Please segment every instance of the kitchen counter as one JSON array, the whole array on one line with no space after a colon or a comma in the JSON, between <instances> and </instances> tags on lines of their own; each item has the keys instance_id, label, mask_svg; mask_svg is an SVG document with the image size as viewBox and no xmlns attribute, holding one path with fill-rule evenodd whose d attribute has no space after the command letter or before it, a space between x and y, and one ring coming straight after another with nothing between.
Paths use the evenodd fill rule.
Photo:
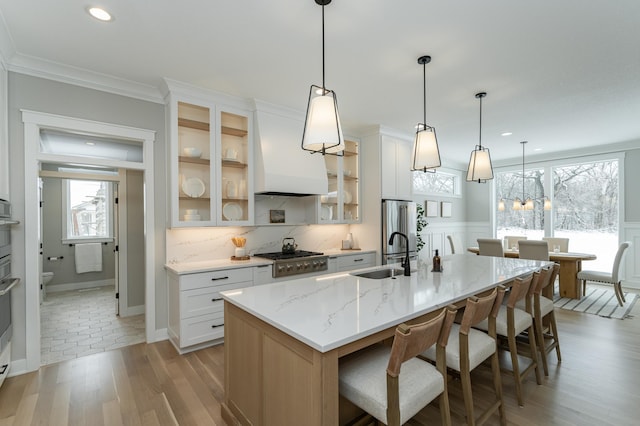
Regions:
<instances>
[{"instance_id":1,"label":"kitchen counter","mask_svg":"<svg viewBox=\"0 0 640 426\"><path fill-rule=\"evenodd\" d=\"M169 263L164 265L165 269L177 275L205 272L209 272L219 270L267 265L271 265L273 261L269 259L251 256L249 260L242 260L238 261L229 259L219 259L207 261L176 263ZM351 250L331 249L323 252L324 255L331 256L343 256L361 253L368 253L375 252L375 250Z\"/></svg>"},{"instance_id":2,"label":"kitchen counter","mask_svg":"<svg viewBox=\"0 0 640 426\"><path fill-rule=\"evenodd\" d=\"M540 267L546 262L488 257L468 255L443 256L444 271L440 273L430 272L430 265L418 264L418 268L409 278L401 275L394 278L378 279L361 278L346 272L299 279L221 293L224 299L317 350L325 352L434 310L501 284L509 282L516 276L528 273ZM361 270L388 269L390 265Z\"/></svg>"},{"instance_id":3,"label":"kitchen counter","mask_svg":"<svg viewBox=\"0 0 640 426\"><path fill-rule=\"evenodd\" d=\"M410 277L399 276L382 279L367 279L344 273L332 274L222 292L225 303L225 398L222 408L223 417L230 424L285 424L336 425L339 417L338 368L339 358L393 336L396 325L409 321L423 321L442 307L511 281L517 277L529 274L550 262L459 254L443 257L443 273L430 273L430 265L420 264ZM392 264L366 270L388 269Z\"/></svg>"},{"instance_id":4,"label":"kitchen counter","mask_svg":"<svg viewBox=\"0 0 640 426\"><path fill-rule=\"evenodd\" d=\"M267 265L271 265L273 261L268 259L256 257L251 257L247 260L243 260L219 259L207 261L194 262L176 263L165 264L165 269L177 275L190 274L194 273L207 272L219 270Z\"/></svg>"}]
</instances>

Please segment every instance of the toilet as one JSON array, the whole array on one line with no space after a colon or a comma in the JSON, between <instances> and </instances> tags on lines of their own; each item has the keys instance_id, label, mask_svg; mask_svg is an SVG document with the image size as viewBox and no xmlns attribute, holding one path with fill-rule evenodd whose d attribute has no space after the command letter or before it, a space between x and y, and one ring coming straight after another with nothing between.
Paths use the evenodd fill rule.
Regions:
<instances>
[{"instance_id":1,"label":"toilet","mask_svg":"<svg viewBox=\"0 0 640 426\"><path fill-rule=\"evenodd\" d=\"M52 272L42 272L42 280L43 286L45 286L53 279L54 273Z\"/></svg>"}]
</instances>

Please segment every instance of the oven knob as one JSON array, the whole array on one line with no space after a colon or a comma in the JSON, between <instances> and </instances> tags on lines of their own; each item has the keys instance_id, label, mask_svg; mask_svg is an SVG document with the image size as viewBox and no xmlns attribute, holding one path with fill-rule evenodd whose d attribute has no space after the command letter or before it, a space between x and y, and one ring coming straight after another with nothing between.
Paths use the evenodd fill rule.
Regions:
<instances>
[{"instance_id":1,"label":"oven knob","mask_svg":"<svg viewBox=\"0 0 640 426\"><path fill-rule=\"evenodd\" d=\"M298 271L302 270L303 267L302 264L298 263L296 264L296 268Z\"/></svg>"},{"instance_id":2,"label":"oven knob","mask_svg":"<svg viewBox=\"0 0 640 426\"><path fill-rule=\"evenodd\" d=\"M311 265L310 264L309 262L304 262L304 269L309 269Z\"/></svg>"},{"instance_id":3,"label":"oven knob","mask_svg":"<svg viewBox=\"0 0 640 426\"><path fill-rule=\"evenodd\" d=\"M283 272L285 268L283 265L279 265L277 269L278 269L278 272Z\"/></svg>"},{"instance_id":4,"label":"oven knob","mask_svg":"<svg viewBox=\"0 0 640 426\"><path fill-rule=\"evenodd\" d=\"M289 264L288 266L287 264L287 271L291 271L293 268L293 266Z\"/></svg>"}]
</instances>

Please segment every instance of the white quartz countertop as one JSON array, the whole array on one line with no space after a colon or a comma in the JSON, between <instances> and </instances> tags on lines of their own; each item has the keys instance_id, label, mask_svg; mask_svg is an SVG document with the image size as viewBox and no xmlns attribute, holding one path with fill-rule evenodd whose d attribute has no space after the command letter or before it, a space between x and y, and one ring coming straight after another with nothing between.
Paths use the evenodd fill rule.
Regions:
<instances>
[{"instance_id":1,"label":"white quartz countertop","mask_svg":"<svg viewBox=\"0 0 640 426\"><path fill-rule=\"evenodd\" d=\"M271 265L273 260L259 257L251 256L249 260L242 260L220 259L205 261L194 262L172 263L165 264L165 269L175 274L180 275L228 269L266 265ZM323 251L323 254L329 256L342 256L361 253L368 253L375 252L375 250L352 250L330 249Z\"/></svg>"},{"instance_id":2,"label":"white quartz countertop","mask_svg":"<svg viewBox=\"0 0 640 426\"><path fill-rule=\"evenodd\" d=\"M250 267L264 265L270 265L274 262L268 259L256 257L250 257L250 259L246 260L219 259L207 261L165 264L165 269L178 275L197 273L236 268Z\"/></svg>"},{"instance_id":3,"label":"white quartz countertop","mask_svg":"<svg viewBox=\"0 0 640 426\"><path fill-rule=\"evenodd\" d=\"M443 272L437 273L430 272L431 265L419 264L410 277L398 276L394 278L376 279L363 278L344 273L331 274L221 292L224 299L321 352L326 352L429 312L501 284L509 283L513 278L531 273L550 262L481 256L470 254L458 254L442 257ZM388 269L390 265L367 269Z\"/></svg>"}]
</instances>

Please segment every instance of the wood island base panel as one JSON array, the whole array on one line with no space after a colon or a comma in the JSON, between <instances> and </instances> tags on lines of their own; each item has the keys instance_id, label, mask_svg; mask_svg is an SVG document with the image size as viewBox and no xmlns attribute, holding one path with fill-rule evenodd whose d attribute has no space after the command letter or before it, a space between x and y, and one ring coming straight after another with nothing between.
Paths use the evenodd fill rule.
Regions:
<instances>
[{"instance_id":1,"label":"wood island base panel","mask_svg":"<svg viewBox=\"0 0 640 426\"><path fill-rule=\"evenodd\" d=\"M333 274L223 292L225 325L225 394L222 410L222 417L231 425L281 425L294 424L317 425L337 425L342 423L338 381L339 359L363 348L391 338L398 323L425 321L449 303L461 304L469 296L482 293L499 285L508 285L517 277L524 276L552 263L540 261L488 257L461 254L443 257L444 272L433 274L429 265L419 263L410 277L400 276L381 279L362 278L355 273ZM368 270L390 268L386 265Z\"/></svg>"}]
</instances>

